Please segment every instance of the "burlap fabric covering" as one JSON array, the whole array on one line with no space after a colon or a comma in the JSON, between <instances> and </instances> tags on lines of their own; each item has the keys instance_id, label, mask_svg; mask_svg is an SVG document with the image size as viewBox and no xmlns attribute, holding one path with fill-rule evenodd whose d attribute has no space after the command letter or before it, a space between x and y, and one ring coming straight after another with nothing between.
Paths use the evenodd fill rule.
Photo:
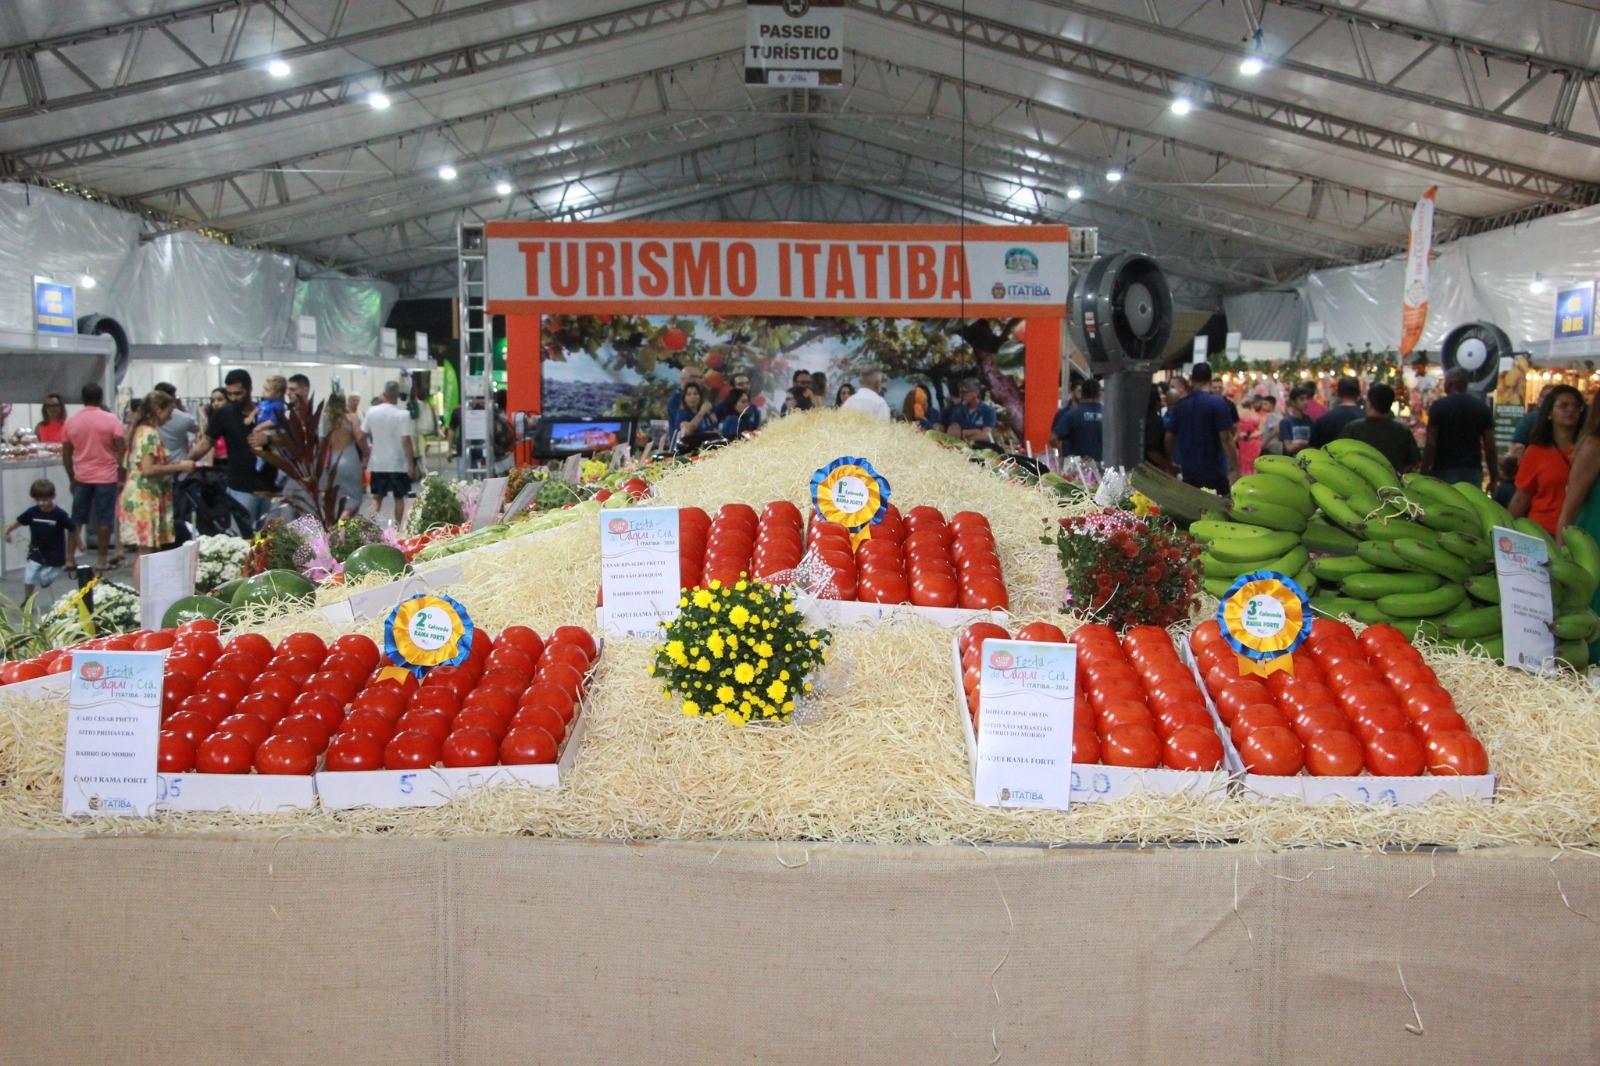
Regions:
<instances>
[{"instance_id":1,"label":"burlap fabric covering","mask_svg":"<svg viewBox=\"0 0 1600 1066\"><path fill-rule=\"evenodd\" d=\"M1334 1062L1593 1062L1600 1058L1600 862L1590 855L1504 850L1469 854L1062 849L595 843L512 840L26 839L0 842L0 1062L331 1063L979 1063Z\"/></svg>"}]
</instances>

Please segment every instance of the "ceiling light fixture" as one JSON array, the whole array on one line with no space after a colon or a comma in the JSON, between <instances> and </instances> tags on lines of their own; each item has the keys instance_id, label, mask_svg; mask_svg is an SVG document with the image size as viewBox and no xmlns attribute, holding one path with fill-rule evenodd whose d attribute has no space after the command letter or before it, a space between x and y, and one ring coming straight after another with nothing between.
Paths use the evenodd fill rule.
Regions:
<instances>
[{"instance_id":1,"label":"ceiling light fixture","mask_svg":"<svg viewBox=\"0 0 1600 1066\"><path fill-rule=\"evenodd\" d=\"M380 90L375 90L368 93L365 101L375 110L386 110L391 104L391 100L385 93Z\"/></svg>"},{"instance_id":2,"label":"ceiling light fixture","mask_svg":"<svg viewBox=\"0 0 1600 1066\"><path fill-rule=\"evenodd\" d=\"M1260 74L1265 68L1265 63L1259 57L1253 55L1243 58L1238 67L1240 74L1250 77Z\"/></svg>"},{"instance_id":3,"label":"ceiling light fixture","mask_svg":"<svg viewBox=\"0 0 1600 1066\"><path fill-rule=\"evenodd\" d=\"M1170 105L1170 111L1174 114L1181 116L1188 115L1193 109L1193 103L1187 96L1180 96L1173 99Z\"/></svg>"},{"instance_id":4,"label":"ceiling light fixture","mask_svg":"<svg viewBox=\"0 0 1600 1066\"><path fill-rule=\"evenodd\" d=\"M514 191L514 187L511 182L502 180L496 184L495 191L497 195L503 197L511 195Z\"/></svg>"},{"instance_id":5,"label":"ceiling light fixture","mask_svg":"<svg viewBox=\"0 0 1600 1066\"><path fill-rule=\"evenodd\" d=\"M86 290L95 288L98 282L91 274L85 273L78 278L78 286Z\"/></svg>"},{"instance_id":6,"label":"ceiling light fixture","mask_svg":"<svg viewBox=\"0 0 1600 1066\"><path fill-rule=\"evenodd\" d=\"M1110 183L1116 183L1121 181L1124 175L1122 169L1115 167L1109 167L1105 173L1105 179Z\"/></svg>"},{"instance_id":7,"label":"ceiling light fixture","mask_svg":"<svg viewBox=\"0 0 1600 1066\"><path fill-rule=\"evenodd\" d=\"M1542 294L1547 291L1548 287L1546 280L1541 272L1536 272L1533 279L1529 284L1529 292L1536 294Z\"/></svg>"},{"instance_id":8,"label":"ceiling light fixture","mask_svg":"<svg viewBox=\"0 0 1600 1066\"><path fill-rule=\"evenodd\" d=\"M437 172L439 177L446 181L454 181L458 175L457 169L451 163L445 163L440 165Z\"/></svg>"},{"instance_id":9,"label":"ceiling light fixture","mask_svg":"<svg viewBox=\"0 0 1600 1066\"><path fill-rule=\"evenodd\" d=\"M1066 195L1069 200L1076 201L1082 199L1084 192L1081 186L1073 185L1066 190Z\"/></svg>"},{"instance_id":10,"label":"ceiling light fixture","mask_svg":"<svg viewBox=\"0 0 1600 1066\"><path fill-rule=\"evenodd\" d=\"M266 69L270 76L277 78L287 77L291 72L291 65L283 59L274 57L267 64Z\"/></svg>"}]
</instances>

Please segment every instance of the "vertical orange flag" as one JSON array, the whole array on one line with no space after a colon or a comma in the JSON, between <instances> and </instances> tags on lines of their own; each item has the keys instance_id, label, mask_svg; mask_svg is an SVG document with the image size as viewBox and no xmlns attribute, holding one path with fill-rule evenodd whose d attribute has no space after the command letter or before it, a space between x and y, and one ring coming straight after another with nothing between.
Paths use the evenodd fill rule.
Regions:
<instances>
[{"instance_id":1,"label":"vertical orange flag","mask_svg":"<svg viewBox=\"0 0 1600 1066\"><path fill-rule=\"evenodd\" d=\"M1412 215L1407 255L1402 315L1402 326L1399 354L1402 358L1411 352L1420 341L1427 317L1429 276L1434 211L1437 187L1430 186L1415 206Z\"/></svg>"}]
</instances>

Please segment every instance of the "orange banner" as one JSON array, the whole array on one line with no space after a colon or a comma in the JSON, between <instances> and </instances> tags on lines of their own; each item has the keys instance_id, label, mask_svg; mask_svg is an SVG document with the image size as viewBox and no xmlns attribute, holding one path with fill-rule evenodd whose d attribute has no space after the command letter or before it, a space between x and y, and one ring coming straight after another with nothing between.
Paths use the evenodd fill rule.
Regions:
<instances>
[{"instance_id":1,"label":"orange banner","mask_svg":"<svg viewBox=\"0 0 1600 1066\"><path fill-rule=\"evenodd\" d=\"M1430 186L1414 207L1409 238L1403 300L1401 339L1398 353L1403 357L1411 352L1421 340L1428 313L1428 288L1434 213L1437 186Z\"/></svg>"}]
</instances>

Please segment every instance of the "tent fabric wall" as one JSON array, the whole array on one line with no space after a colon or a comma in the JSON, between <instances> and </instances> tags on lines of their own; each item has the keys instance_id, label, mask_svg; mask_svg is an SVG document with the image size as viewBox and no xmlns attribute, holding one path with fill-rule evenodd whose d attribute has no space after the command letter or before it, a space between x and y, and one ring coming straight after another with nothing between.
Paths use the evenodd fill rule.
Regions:
<instances>
[{"instance_id":1,"label":"tent fabric wall","mask_svg":"<svg viewBox=\"0 0 1600 1066\"><path fill-rule=\"evenodd\" d=\"M149 240L138 247L124 283L119 286L114 316L125 325L134 344L222 344L292 348L293 328L291 313L295 282L295 267L293 257L235 249L194 234L176 233Z\"/></svg>"},{"instance_id":2,"label":"tent fabric wall","mask_svg":"<svg viewBox=\"0 0 1600 1066\"><path fill-rule=\"evenodd\" d=\"M1503 327L1516 345L1552 338L1555 292L1566 284L1600 278L1600 209L1599 205L1461 239L1438 247L1430 272L1429 313L1421 347L1436 350L1447 332L1462 323L1484 319ZM1230 325L1247 339L1290 340L1296 349L1304 347L1308 321L1320 321L1326 325L1326 344L1333 348L1396 348L1399 342L1405 257L1396 256L1379 262L1312 272L1294 284L1292 294L1298 297L1298 314L1291 326L1289 292L1278 289L1225 298ZM1528 287L1538 273L1548 281L1546 292L1534 293Z\"/></svg>"},{"instance_id":3,"label":"tent fabric wall","mask_svg":"<svg viewBox=\"0 0 1600 1066\"><path fill-rule=\"evenodd\" d=\"M327 275L300 281L294 286L293 313L296 317L308 315L316 318L318 343L320 348L344 353L378 355L381 349L381 328L398 297L397 286L372 279Z\"/></svg>"},{"instance_id":4,"label":"tent fabric wall","mask_svg":"<svg viewBox=\"0 0 1600 1066\"><path fill-rule=\"evenodd\" d=\"M76 314L105 313L121 321L134 344L221 344L260 347L294 347L296 313L311 314L318 319L320 349L332 353L378 354L380 330L397 295L390 283L329 273L297 283L297 260L293 256L235 248L187 231L141 240L154 226L131 212L26 184L4 183L0 185L0 329L32 330L32 279L36 274L74 285ZM85 272L97 280L92 290L78 284Z\"/></svg>"},{"instance_id":5,"label":"tent fabric wall","mask_svg":"<svg viewBox=\"0 0 1600 1066\"><path fill-rule=\"evenodd\" d=\"M132 263L143 221L136 216L104 205L21 184L0 184L0 328L27 331L33 330L33 277L40 276L75 286L75 311L79 315L109 310L122 279ZM96 288L84 289L78 280L86 272L97 280Z\"/></svg>"},{"instance_id":6,"label":"tent fabric wall","mask_svg":"<svg viewBox=\"0 0 1600 1066\"><path fill-rule=\"evenodd\" d=\"M1240 332L1245 339L1287 342L1297 348L1302 345L1304 336L1304 317L1302 299L1298 292L1291 290L1274 290L1226 296L1222 299L1229 331Z\"/></svg>"}]
</instances>

